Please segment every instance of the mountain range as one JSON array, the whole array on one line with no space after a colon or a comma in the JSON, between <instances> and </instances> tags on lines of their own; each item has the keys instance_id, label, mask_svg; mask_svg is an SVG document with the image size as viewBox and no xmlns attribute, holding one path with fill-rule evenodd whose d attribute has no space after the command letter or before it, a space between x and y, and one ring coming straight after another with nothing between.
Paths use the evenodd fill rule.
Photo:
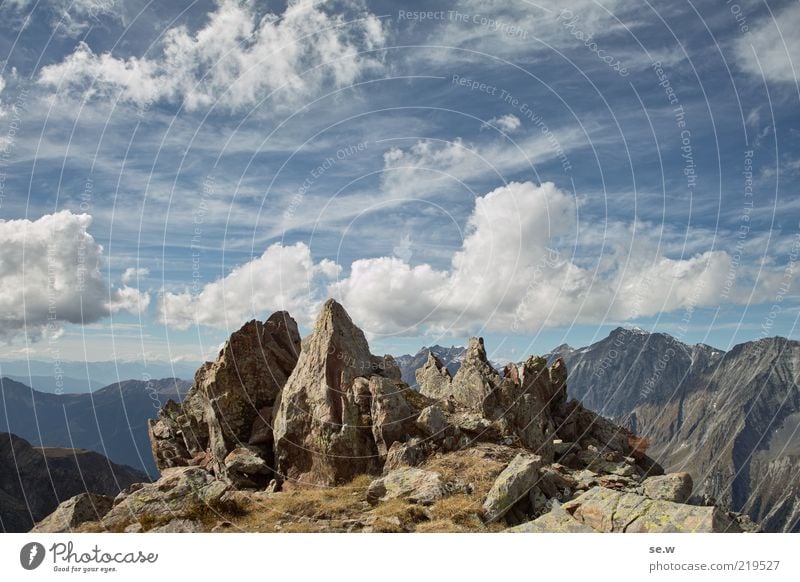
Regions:
<instances>
[{"instance_id":1,"label":"mountain range","mask_svg":"<svg viewBox=\"0 0 800 582\"><path fill-rule=\"evenodd\" d=\"M61 393L85 393L129 379L169 378L174 377L191 379L201 362L180 361L175 363L156 361L129 361L121 360L99 361L54 361L32 360L2 360L0 364L0 375L32 387L40 392Z\"/></svg>"},{"instance_id":2,"label":"mountain range","mask_svg":"<svg viewBox=\"0 0 800 582\"><path fill-rule=\"evenodd\" d=\"M13 433L37 446L79 448L99 452L114 462L124 464L153 476L158 474L152 457L147 432L147 420L156 417L161 406L171 399L179 401L192 385L184 380L166 379L145 381L130 380L110 385L90 393L80 394L50 394L37 391L25 385L3 377L0 381L0 431Z\"/></svg>"},{"instance_id":3,"label":"mountain range","mask_svg":"<svg viewBox=\"0 0 800 582\"><path fill-rule=\"evenodd\" d=\"M694 478L696 494L715 499L735 511L743 511L769 532L800 532L800 395L797 380L800 369L800 342L774 337L737 345L727 352L704 344L688 345L667 334L617 328L606 338L587 347L577 349L562 345L547 356L550 360L563 357L570 374L568 392L586 406L624 425L651 442L649 453L669 471L688 471Z\"/></svg>"}]
</instances>

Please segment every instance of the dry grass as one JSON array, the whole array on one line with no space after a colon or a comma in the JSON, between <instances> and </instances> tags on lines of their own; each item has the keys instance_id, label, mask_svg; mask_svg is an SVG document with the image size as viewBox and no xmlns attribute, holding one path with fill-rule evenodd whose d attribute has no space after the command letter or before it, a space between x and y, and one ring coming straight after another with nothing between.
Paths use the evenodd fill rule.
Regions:
<instances>
[{"instance_id":1,"label":"dry grass","mask_svg":"<svg viewBox=\"0 0 800 582\"><path fill-rule=\"evenodd\" d=\"M311 532L327 530L333 527L341 526L345 521L358 517L370 509L366 501L366 488L374 477L363 475L343 486L327 488L320 487L300 488L276 494L258 504L253 504L246 509L244 515L231 519L235 526L245 531L264 532L268 531L299 532Z\"/></svg>"},{"instance_id":2,"label":"dry grass","mask_svg":"<svg viewBox=\"0 0 800 582\"><path fill-rule=\"evenodd\" d=\"M445 481L458 481L473 485L474 489L472 496L484 499L496 478L506 465L519 451L513 448L497 445L479 444L472 448L443 455L437 455L427 461L422 468L440 473Z\"/></svg>"}]
</instances>

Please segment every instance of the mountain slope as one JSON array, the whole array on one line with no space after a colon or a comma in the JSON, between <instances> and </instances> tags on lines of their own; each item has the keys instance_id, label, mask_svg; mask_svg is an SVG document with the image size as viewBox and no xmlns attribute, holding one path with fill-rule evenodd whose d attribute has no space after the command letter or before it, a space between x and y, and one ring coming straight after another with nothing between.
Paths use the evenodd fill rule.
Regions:
<instances>
[{"instance_id":1,"label":"mountain slope","mask_svg":"<svg viewBox=\"0 0 800 582\"><path fill-rule=\"evenodd\" d=\"M687 345L666 334L653 334L619 328L603 340L582 349L558 349L549 357L562 356L570 372L569 393L586 405L627 425L631 430L650 439L652 455L669 470L690 472L694 478L697 493L715 498L736 510L745 511L768 531L799 531L800 491L796 484L800 475L800 397L796 381L800 359L800 343L782 338L771 338L739 345L726 353L703 344Z\"/></svg>"},{"instance_id":2,"label":"mountain slope","mask_svg":"<svg viewBox=\"0 0 800 582\"><path fill-rule=\"evenodd\" d=\"M0 383L0 430L16 434L38 446L51 446L88 449L109 457L112 461L125 464L155 476L157 472L152 458L147 431L147 420L157 416L158 409L170 399L180 400L190 386L186 381L172 379L144 381L131 380L111 385L89 394L48 394L37 391L4 377Z\"/></svg>"},{"instance_id":3,"label":"mountain slope","mask_svg":"<svg viewBox=\"0 0 800 582\"><path fill-rule=\"evenodd\" d=\"M59 503L86 491L114 497L123 489L134 483L148 480L146 475L129 467L115 464L98 453L79 449L49 448L34 448L28 441L12 434L0 433L0 529L5 532L25 532L30 530L34 523L51 513Z\"/></svg>"}]
</instances>

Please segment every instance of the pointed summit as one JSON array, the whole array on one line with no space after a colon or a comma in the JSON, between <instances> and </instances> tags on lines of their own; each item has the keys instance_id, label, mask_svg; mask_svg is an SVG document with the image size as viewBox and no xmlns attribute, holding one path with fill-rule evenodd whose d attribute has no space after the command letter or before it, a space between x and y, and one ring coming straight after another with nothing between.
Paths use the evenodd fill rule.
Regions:
<instances>
[{"instance_id":1,"label":"pointed summit","mask_svg":"<svg viewBox=\"0 0 800 582\"><path fill-rule=\"evenodd\" d=\"M305 339L298 362L277 403L274 421L275 459L280 478L318 484L332 484L350 479L359 474L374 472L377 466L377 452L370 425L370 404L369 382L355 380L377 376L394 379L400 376L392 358L372 357L365 335L352 321L343 306L331 298L323 306L311 335Z\"/></svg>"}]
</instances>

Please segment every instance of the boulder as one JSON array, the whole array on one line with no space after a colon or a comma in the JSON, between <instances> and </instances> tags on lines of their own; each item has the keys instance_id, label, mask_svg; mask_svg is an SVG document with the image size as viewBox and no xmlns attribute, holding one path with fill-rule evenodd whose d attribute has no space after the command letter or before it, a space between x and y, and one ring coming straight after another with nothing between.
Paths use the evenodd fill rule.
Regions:
<instances>
[{"instance_id":1,"label":"boulder","mask_svg":"<svg viewBox=\"0 0 800 582\"><path fill-rule=\"evenodd\" d=\"M235 485L239 487L250 488L256 488L265 485L268 481L272 474L272 469L260 455L260 451L256 448L251 446L243 446L236 448L225 457L224 462L227 471L228 479Z\"/></svg>"},{"instance_id":2,"label":"boulder","mask_svg":"<svg viewBox=\"0 0 800 582\"><path fill-rule=\"evenodd\" d=\"M642 484L642 490L645 496L655 500L661 500L670 501L678 503L686 503L692 495L693 487L693 480L689 473L683 472L671 473L666 475L649 477Z\"/></svg>"},{"instance_id":3,"label":"boulder","mask_svg":"<svg viewBox=\"0 0 800 582\"><path fill-rule=\"evenodd\" d=\"M483 504L484 517L487 522L494 522L501 518L519 501L526 497L536 485L539 479L539 471L542 466L542 459L538 456L520 453L506 467L495 480Z\"/></svg>"},{"instance_id":4,"label":"boulder","mask_svg":"<svg viewBox=\"0 0 800 582\"><path fill-rule=\"evenodd\" d=\"M275 462L280 478L322 485L331 485L348 481L360 474L379 472L378 452L370 421L371 409L369 398L373 384L362 379L378 376L392 380L398 368L375 365L386 360L371 355L364 333L355 326L342 306L332 299L323 306L311 335L305 339L297 365L278 398L273 423ZM374 387L383 393L385 386L382 382Z\"/></svg>"},{"instance_id":5,"label":"boulder","mask_svg":"<svg viewBox=\"0 0 800 582\"><path fill-rule=\"evenodd\" d=\"M448 436L447 432L452 432L453 428L449 423L444 413L440 407L436 405L432 405L423 409L419 414L416 420L416 425L426 436L431 437L434 441L443 439Z\"/></svg>"},{"instance_id":6,"label":"boulder","mask_svg":"<svg viewBox=\"0 0 800 582\"><path fill-rule=\"evenodd\" d=\"M111 509L114 501L112 497L90 493L82 493L61 503L54 511L35 526L30 532L35 533L68 533L85 522L98 521Z\"/></svg>"},{"instance_id":7,"label":"boulder","mask_svg":"<svg viewBox=\"0 0 800 582\"><path fill-rule=\"evenodd\" d=\"M415 377L421 393L429 397L436 399L446 399L451 393L451 387L452 377L449 371L437 356L429 351L427 360L421 369L416 370Z\"/></svg>"},{"instance_id":8,"label":"boulder","mask_svg":"<svg viewBox=\"0 0 800 582\"><path fill-rule=\"evenodd\" d=\"M210 451L212 468L220 478L228 478L224 460L228 453L239 445L250 441L255 422L264 408L272 406L296 364L300 350L300 338L296 323L287 312L275 312L264 322L252 320L231 335L214 362L207 362L196 372L193 386L181 405L171 401L162 409L158 419L150 422L150 437L154 455L159 469L191 464L200 454Z\"/></svg>"},{"instance_id":9,"label":"boulder","mask_svg":"<svg viewBox=\"0 0 800 582\"><path fill-rule=\"evenodd\" d=\"M170 521L166 524L150 529L148 533L196 533L204 531L202 525L199 521L179 518Z\"/></svg>"},{"instance_id":10,"label":"boulder","mask_svg":"<svg viewBox=\"0 0 800 582\"><path fill-rule=\"evenodd\" d=\"M411 467L405 467L394 470L372 482L367 489L367 501L373 505L390 499L403 498L421 505L429 505L453 492L453 487L445 484L439 474L434 472Z\"/></svg>"},{"instance_id":11,"label":"boulder","mask_svg":"<svg viewBox=\"0 0 800 582\"><path fill-rule=\"evenodd\" d=\"M413 438L403 443L395 441L388 450L383 470L384 474L396 469L403 467L414 467L422 464L431 453L428 443L417 438Z\"/></svg>"},{"instance_id":12,"label":"boulder","mask_svg":"<svg viewBox=\"0 0 800 582\"><path fill-rule=\"evenodd\" d=\"M221 481L216 479L207 471L198 467L187 466L162 470L162 476L158 481L144 485L120 499L102 519L101 524L106 530L119 531L134 522L153 519L160 520L165 516L189 518L215 507L230 487Z\"/></svg>"},{"instance_id":13,"label":"boulder","mask_svg":"<svg viewBox=\"0 0 800 582\"><path fill-rule=\"evenodd\" d=\"M599 532L636 533L690 533L740 532L738 525L724 512L713 506L694 506L659 500L654 500L636 494L616 491L602 487L594 487L579 497L564 504L562 508L580 522Z\"/></svg>"},{"instance_id":14,"label":"boulder","mask_svg":"<svg viewBox=\"0 0 800 582\"><path fill-rule=\"evenodd\" d=\"M503 530L508 533L597 533L596 531L576 520L559 505L555 503L551 510L538 518L534 520Z\"/></svg>"}]
</instances>

